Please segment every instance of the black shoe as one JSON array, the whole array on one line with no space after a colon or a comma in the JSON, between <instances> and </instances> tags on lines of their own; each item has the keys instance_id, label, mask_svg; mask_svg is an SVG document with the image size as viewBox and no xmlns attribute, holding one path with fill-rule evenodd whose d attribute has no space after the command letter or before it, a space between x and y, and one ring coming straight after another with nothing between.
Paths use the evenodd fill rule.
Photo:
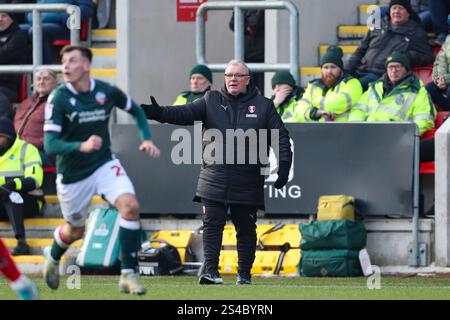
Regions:
<instances>
[{"instance_id":1,"label":"black shoe","mask_svg":"<svg viewBox=\"0 0 450 320\"><path fill-rule=\"evenodd\" d=\"M205 273L206 274L202 274L199 278L199 284L204 285L218 285L223 284L223 280L220 276L219 274L215 274Z\"/></svg>"},{"instance_id":2,"label":"black shoe","mask_svg":"<svg viewBox=\"0 0 450 320\"><path fill-rule=\"evenodd\" d=\"M251 282L251 276L248 275L244 276L238 275L237 278L236 285L249 285L253 284Z\"/></svg>"},{"instance_id":3,"label":"black shoe","mask_svg":"<svg viewBox=\"0 0 450 320\"><path fill-rule=\"evenodd\" d=\"M26 242L24 241L20 241L15 248L11 251L11 255L14 256L25 255L29 255L30 253L30 248Z\"/></svg>"}]
</instances>

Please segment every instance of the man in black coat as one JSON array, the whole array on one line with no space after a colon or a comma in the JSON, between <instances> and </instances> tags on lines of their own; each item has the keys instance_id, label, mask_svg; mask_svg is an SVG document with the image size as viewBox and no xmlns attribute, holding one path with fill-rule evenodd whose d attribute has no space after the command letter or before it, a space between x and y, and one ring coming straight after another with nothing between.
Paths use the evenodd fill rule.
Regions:
<instances>
[{"instance_id":1,"label":"man in black coat","mask_svg":"<svg viewBox=\"0 0 450 320\"><path fill-rule=\"evenodd\" d=\"M238 277L237 284L251 284L251 269L255 258L256 242L256 213L259 208L264 208L264 178L265 159L271 145L276 151L278 146L278 178L274 185L275 188L282 188L287 182L292 160L292 155L288 132L274 106L272 101L260 95L251 82L248 67L241 61L231 60L225 71L225 87L220 91L210 91L202 98L194 102L176 107L160 107L152 97L152 105L142 105L149 119L180 125L192 125L196 121L203 121L203 163L194 200L202 202L204 211L203 228L203 239L205 262L204 272L199 279L200 284L219 284L224 283L218 272L218 266L224 227L228 208L237 232L238 267ZM257 158L261 153L263 159Z\"/></svg>"},{"instance_id":2,"label":"man in black coat","mask_svg":"<svg viewBox=\"0 0 450 320\"><path fill-rule=\"evenodd\" d=\"M381 28L375 28L370 30L348 62L347 71L359 79L363 87L363 91L367 89L369 83L378 79L385 71L385 63L386 59L392 52L396 51L407 55L411 62L411 66L424 66L434 63L434 57L433 52L428 42L427 34L420 25L420 20L416 13L411 8L410 0L391 0L389 6L389 14L386 21L381 24Z\"/></svg>"},{"instance_id":3,"label":"man in black coat","mask_svg":"<svg viewBox=\"0 0 450 320\"><path fill-rule=\"evenodd\" d=\"M15 17L13 14L0 12L0 65L16 65L25 64L27 60L28 50L27 38L26 34L22 32L15 21L14 22ZM17 101L19 89L21 81L21 75L7 74L0 74L0 93L7 97L10 102L15 102ZM6 1L0 1L1 5Z\"/></svg>"}]
</instances>

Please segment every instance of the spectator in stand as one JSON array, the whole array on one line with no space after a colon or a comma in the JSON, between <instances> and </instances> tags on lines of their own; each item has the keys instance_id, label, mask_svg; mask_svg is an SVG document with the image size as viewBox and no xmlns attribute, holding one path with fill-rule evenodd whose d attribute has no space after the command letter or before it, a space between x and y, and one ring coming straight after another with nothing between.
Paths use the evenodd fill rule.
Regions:
<instances>
[{"instance_id":1,"label":"spectator in stand","mask_svg":"<svg viewBox=\"0 0 450 320\"><path fill-rule=\"evenodd\" d=\"M56 72L47 68L41 68L34 75L34 83L35 93L29 98L22 102L16 113L14 120L15 129L19 137L29 143L33 144L39 151L42 161L43 168L52 167L55 165L54 159L46 154L43 147L44 139L44 133L43 128L45 120L45 105L49 95L58 84Z\"/></svg>"},{"instance_id":2,"label":"spectator in stand","mask_svg":"<svg viewBox=\"0 0 450 320\"><path fill-rule=\"evenodd\" d=\"M190 74L190 90L181 92L181 93L177 98L173 105L181 105L193 102L203 97L207 91L210 91L213 80L212 79L212 72L207 66L203 65L197 65L191 69Z\"/></svg>"},{"instance_id":3,"label":"spectator in stand","mask_svg":"<svg viewBox=\"0 0 450 320\"><path fill-rule=\"evenodd\" d=\"M247 63L263 63L265 58L265 10L243 10L244 22L244 61ZM264 72L260 72L252 75L253 82L262 94L264 91ZM234 32L234 11L229 23L229 28ZM261 0L252 0L256 2Z\"/></svg>"},{"instance_id":4,"label":"spectator in stand","mask_svg":"<svg viewBox=\"0 0 450 320\"><path fill-rule=\"evenodd\" d=\"M43 33L43 64L52 64L52 56L51 45L54 40L70 39L70 30L67 25L67 22L69 18L68 14L64 12L49 12L41 14ZM94 12L94 7L93 0L37 0L28 2L35 2L38 4L69 4L79 6L81 15L81 20L83 20L91 18ZM26 17L27 23L20 25L20 29L28 33L31 42L32 36L32 13L28 13Z\"/></svg>"},{"instance_id":5,"label":"spectator in stand","mask_svg":"<svg viewBox=\"0 0 450 320\"><path fill-rule=\"evenodd\" d=\"M437 41L439 45L443 44L449 32L447 22L447 18L450 13L450 0L429 0L429 7L431 18L434 28L434 30L437 35Z\"/></svg>"},{"instance_id":6,"label":"spectator in stand","mask_svg":"<svg viewBox=\"0 0 450 320\"><path fill-rule=\"evenodd\" d=\"M37 148L32 145L27 143L18 137L15 132L13 122L7 118L0 118L0 218L2 219L7 216L13 227L14 233L17 240L17 245L12 251L12 255L26 255L30 253L30 249L26 242L24 222L24 217L32 217L40 215L44 200L43 192L40 188L43 181L43 171L39 154Z\"/></svg>"},{"instance_id":7,"label":"spectator in stand","mask_svg":"<svg viewBox=\"0 0 450 320\"><path fill-rule=\"evenodd\" d=\"M389 13L388 20L382 23L381 29L376 29L370 30L355 53L350 58L347 69L352 74L360 80L364 91L367 89L369 83L378 79L385 71L385 63L386 59L392 52L396 51L400 53L407 54L412 66L423 66L434 63L434 54L428 42L427 34L420 25L420 20L416 13L412 10L411 5L409 0L391 0L389 7Z\"/></svg>"},{"instance_id":8,"label":"spectator in stand","mask_svg":"<svg viewBox=\"0 0 450 320\"><path fill-rule=\"evenodd\" d=\"M15 17L13 14L0 12L0 65L16 65L25 64L28 52L27 37L19 28L15 21ZM0 94L7 98L11 103L17 101L22 75L12 74L0 74ZM4 112L5 107L0 107L0 113ZM7 1L1 0L0 4L8 3ZM5 98L0 98L1 102Z\"/></svg>"},{"instance_id":9,"label":"spectator in stand","mask_svg":"<svg viewBox=\"0 0 450 320\"><path fill-rule=\"evenodd\" d=\"M414 12L416 12L419 17L421 22L421 26L423 27L425 31L429 32L433 31L433 25L431 17L431 15L428 4L428 0L411 0L411 6ZM381 9L381 14L382 18L388 16L389 12L389 7L385 6L383 6L379 9Z\"/></svg>"},{"instance_id":10,"label":"spectator in stand","mask_svg":"<svg viewBox=\"0 0 450 320\"><path fill-rule=\"evenodd\" d=\"M356 79L344 73L342 57L343 55L342 49L336 46L331 46L327 49L327 53L321 58L321 78L311 81L291 117L285 116L285 122L324 121L347 121L349 113L352 107L359 99L362 93L362 88L360 82Z\"/></svg>"},{"instance_id":11,"label":"spectator in stand","mask_svg":"<svg viewBox=\"0 0 450 320\"><path fill-rule=\"evenodd\" d=\"M450 111L450 86L450 36L447 36L446 40L441 48L440 52L437 56L433 66L432 79L433 81L427 84L426 88L428 91L434 104L438 107L438 111ZM447 19L450 26L450 14Z\"/></svg>"},{"instance_id":12,"label":"spectator in stand","mask_svg":"<svg viewBox=\"0 0 450 320\"><path fill-rule=\"evenodd\" d=\"M303 97L304 89L296 85L295 80L289 71L283 70L275 73L272 79L272 88L275 94L270 98L273 102L276 109L282 120L284 120L291 117L297 107L298 101Z\"/></svg>"},{"instance_id":13,"label":"spectator in stand","mask_svg":"<svg viewBox=\"0 0 450 320\"><path fill-rule=\"evenodd\" d=\"M386 60L386 72L383 77L369 85L369 89L364 93L357 104L352 109L348 121L388 122L393 121L406 121L413 122L419 127L420 136L426 131L434 128L435 124L434 122L436 113L426 90L422 82L415 74L410 71L410 64L408 56L394 51Z\"/></svg>"}]
</instances>

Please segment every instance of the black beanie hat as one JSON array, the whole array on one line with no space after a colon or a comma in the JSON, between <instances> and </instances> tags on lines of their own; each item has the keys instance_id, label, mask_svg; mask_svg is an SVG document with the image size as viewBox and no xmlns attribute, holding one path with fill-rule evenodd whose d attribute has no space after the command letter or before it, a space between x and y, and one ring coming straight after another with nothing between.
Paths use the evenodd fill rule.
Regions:
<instances>
[{"instance_id":1,"label":"black beanie hat","mask_svg":"<svg viewBox=\"0 0 450 320\"><path fill-rule=\"evenodd\" d=\"M391 0L389 4L389 8L388 19L390 19L390 15L391 7L395 5L400 5L406 9L410 15L410 18L420 23L421 21L419 17L415 11L413 10L411 5L410 0Z\"/></svg>"},{"instance_id":2,"label":"black beanie hat","mask_svg":"<svg viewBox=\"0 0 450 320\"><path fill-rule=\"evenodd\" d=\"M344 69L343 64L342 58L343 56L343 52L341 48L337 46L333 45L328 47L326 54L322 57L320 66L322 67L324 64L328 63L332 63L336 65L343 70Z\"/></svg>"},{"instance_id":3,"label":"black beanie hat","mask_svg":"<svg viewBox=\"0 0 450 320\"><path fill-rule=\"evenodd\" d=\"M271 82L272 86L272 90L277 84L287 84L291 86L291 87L295 87L296 83L293 77L290 72L285 70L280 70L282 71L277 71L272 78Z\"/></svg>"},{"instance_id":4,"label":"black beanie hat","mask_svg":"<svg viewBox=\"0 0 450 320\"><path fill-rule=\"evenodd\" d=\"M0 136L5 136L11 139L12 140L15 138L16 134L13 122L8 118L6 117L0 117Z\"/></svg>"},{"instance_id":5,"label":"black beanie hat","mask_svg":"<svg viewBox=\"0 0 450 320\"><path fill-rule=\"evenodd\" d=\"M389 63L393 62L397 62L401 64L408 70L410 69L410 61L407 55L402 54L398 52L394 51L392 54L387 57L385 66L387 67Z\"/></svg>"},{"instance_id":6,"label":"black beanie hat","mask_svg":"<svg viewBox=\"0 0 450 320\"><path fill-rule=\"evenodd\" d=\"M9 15L11 19L16 23L21 14L19 13L7 12L3 12L8 15ZM13 1L11 0L0 0L0 4L13 4Z\"/></svg>"},{"instance_id":7,"label":"black beanie hat","mask_svg":"<svg viewBox=\"0 0 450 320\"><path fill-rule=\"evenodd\" d=\"M200 74L207 78L211 84L213 83L212 78L212 73L210 69L207 66L203 65L199 64L201 65L197 65L191 69L190 74L191 77L194 74Z\"/></svg>"}]
</instances>

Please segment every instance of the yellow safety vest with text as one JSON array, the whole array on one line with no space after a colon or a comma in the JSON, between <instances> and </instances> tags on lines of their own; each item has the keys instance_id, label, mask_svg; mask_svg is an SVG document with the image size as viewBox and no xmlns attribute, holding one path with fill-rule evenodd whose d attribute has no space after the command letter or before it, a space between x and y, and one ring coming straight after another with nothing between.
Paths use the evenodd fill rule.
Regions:
<instances>
[{"instance_id":1,"label":"yellow safety vest with text","mask_svg":"<svg viewBox=\"0 0 450 320\"><path fill-rule=\"evenodd\" d=\"M284 122L297 122L314 121L310 116L312 109L316 108L321 110L333 112L337 117L333 121L344 122L348 120L349 113L353 106L358 101L362 94L362 87L358 79L353 78L343 77L336 86L330 88L325 92L326 88L321 79L317 79L310 82L301 100L299 100L295 113L289 119L285 119ZM318 121L325 121L323 118Z\"/></svg>"},{"instance_id":2,"label":"yellow safety vest with text","mask_svg":"<svg viewBox=\"0 0 450 320\"><path fill-rule=\"evenodd\" d=\"M435 128L435 122L436 111L430 99L427 91L422 81L413 74L407 78L384 97L384 88L382 79L370 84L368 90L364 93L359 102L355 105L350 114L349 121L385 122L396 121L414 122L418 127L421 135L426 131Z\"/></svg>"},{"instance_id":3,"label":"yellow safety vest with text","mask_svg":"<svg viewBox=\"0 0 450 320\"><path fill-rule=\"evenodd\" d=\"M30 192L31 195L42 196L43 192L39 189L42 185L43 179L43 174L42 161L38 149L34 146L17 137L11 148L7 150L3 156L0 156L0 185L5 184L7 178L15 178L16 188L20 192L22 183L19 178L31 178L35 180L36 184L36 189Z\"/></svg>"}]
</instances>

